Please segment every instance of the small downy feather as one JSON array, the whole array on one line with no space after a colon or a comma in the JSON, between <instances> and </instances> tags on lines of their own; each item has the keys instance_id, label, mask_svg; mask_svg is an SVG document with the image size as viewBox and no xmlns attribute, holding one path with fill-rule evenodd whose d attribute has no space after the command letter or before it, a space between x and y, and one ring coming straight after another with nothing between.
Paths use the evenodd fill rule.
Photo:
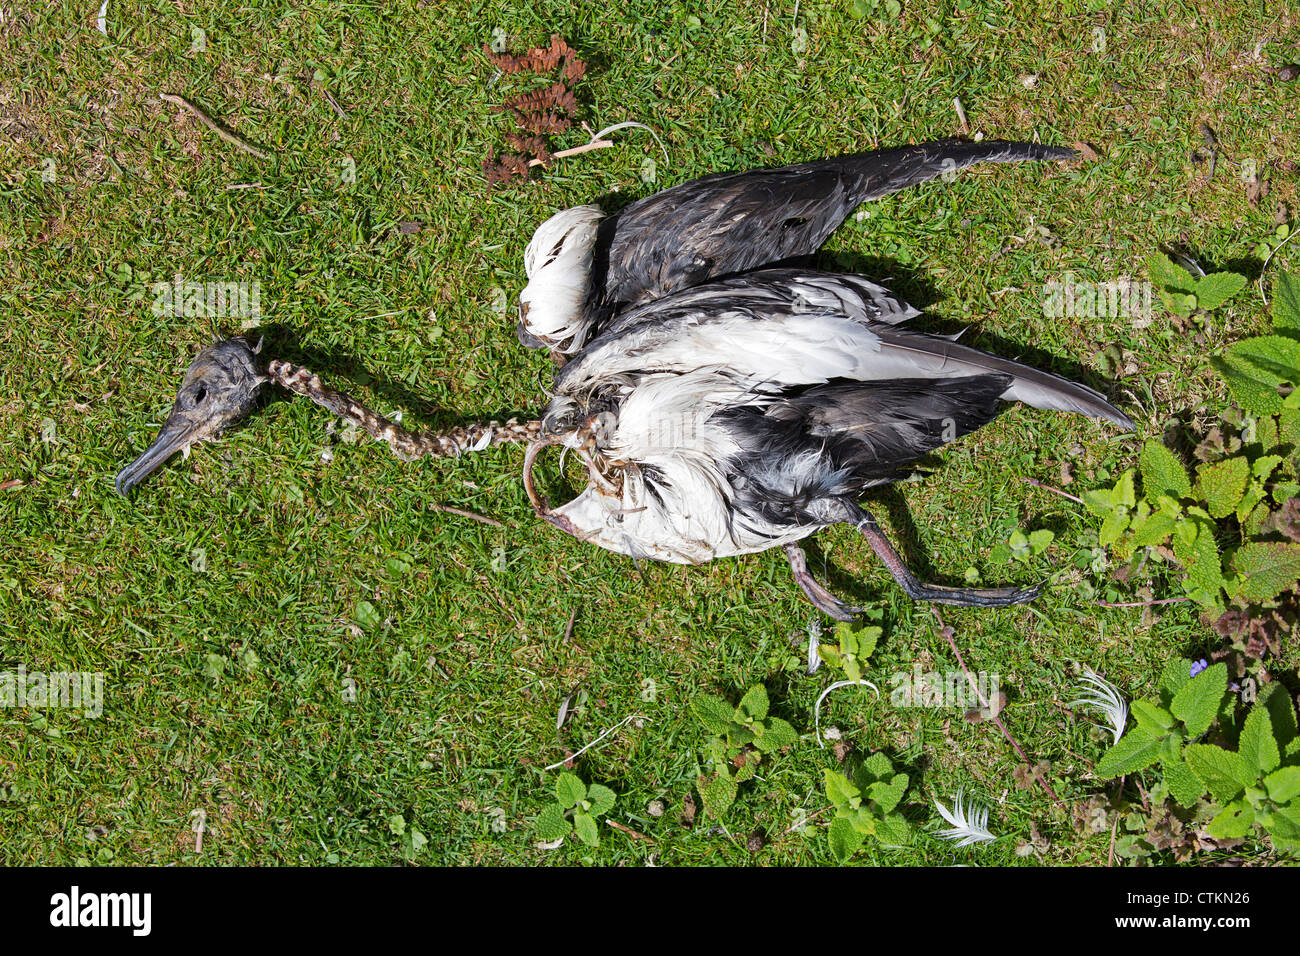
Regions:
<instances>
[{"instance_id":1,"label":"small downy feather","mask_svg":"<svg viewBox=\"0 0 1300 956\"><path fill-rule=\"evenodd\" d=\"M1128 706L1117 687L1087 668L1077 684L1079 698L1071 702L1069 706L1090 708L1104 718L1106 728L1113 735L1113 742L1117 744L1124 734L1128 718Z\"/></svg>"}]
</instances>

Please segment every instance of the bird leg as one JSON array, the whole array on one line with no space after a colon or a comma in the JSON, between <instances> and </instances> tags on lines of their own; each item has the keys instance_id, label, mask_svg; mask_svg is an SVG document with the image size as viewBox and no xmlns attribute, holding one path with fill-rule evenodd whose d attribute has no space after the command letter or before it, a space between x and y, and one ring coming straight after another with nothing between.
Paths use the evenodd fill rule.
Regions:
<instances>
[{"instance_id":1,"label":"bird leg","mask_svg":"<svg viewBox=\"0 0 1300 956\"><path fill-rule=\"evenodd\" d=\"M911 573L870 512L860 506L857 510L860 517L855 526L907 595L914 600L962 606L996 607L1025 603L1038 597L1042 589L1042 584L1024 588L1011 587L984 589L946 587L921 582Z\"/></svg>"},{"instance_id":2,"label":"bird leg","mask_svg":"<svg viewBox=\"0 0 1300 956\"><path fill-rule=\"evenodd\" d=\"M799 544L793 542L786 545L784 549L796 582L810 602L821 611L837 621L851 622L855 620L860 609L852 607L836 597L813 577L807 566L806 554Z\"/></svg>"},{"instance_id":3,"label":"bird leg","mask_svg":"<svg viewBox=\"0 0 1300 956\"><path fill-rule=\"evenodd\" d=\"M410 432L347 395L323 385L319 377L305 368L277 360L268 363L267 378L288 390L304 396L343 419L365 430L372 438L387 443L395 455L405 461L426 457L457 457L465 452L482 450L494 444L533 441L540 435L540 421L521 423L513 419L505 423L472 424L443 431Z\"/></svg>"}]
</instances>

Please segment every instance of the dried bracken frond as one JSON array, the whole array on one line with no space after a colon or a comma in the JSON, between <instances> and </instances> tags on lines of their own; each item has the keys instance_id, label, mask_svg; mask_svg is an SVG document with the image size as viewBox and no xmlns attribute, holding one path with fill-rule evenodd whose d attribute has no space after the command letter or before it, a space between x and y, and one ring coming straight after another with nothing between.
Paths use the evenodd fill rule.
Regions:
<instances>
[{"instance_id":1,"label":"dried bracken frond","mask_svg":"<svg viewBox=\"0 0 1300 956\"><path fill-rule=\"evenodd\" d=\"M494 107L498 111L517 111L527 113L538 113L550 110L571 113L576 112L577 108L576 98L571 90L562 83L555 83L548 87L518 94L506 100L504 104Z\"/></svg>"},{"instance_id":2,"label":"dried bracken frond","mask_svg":"<svg viewBox=\"0 0 1300 956\"><path fill-rule=\"evenodd\" d=\"M490 187L499 183L506 183L517 178L528 178L529 160L528 156L512 153L505 153L498 157L493 150L483 162L483 171Z\"/></svg>"},{"instance_id":3,"label":"dried bracken frond","mask_svg":"<svg viewBox=\"0 0 1300 956\"><path fill-rule=\"evenodd\" d=\"M521 129L534 134L549 135L565 131L572 126L571 120L561 114L553 112L529 113L516 110L510 110L517 126Z\"/></svg>"},{"instance_id":4,"label":"dried bracken frond","mask_svg":"<svg viewBox=\"0 0 1300 956\"><path fill-rule=\"evenodd\" d=\"M563 72L563 76L568 83L575 84L585 78L586 66L585 62L575 57L566 62Z\"/></svg>"},{"instance_id":5,"label":"dried bracken frond","mask_svg":"<svg viewBox=\"0 0 1300 956\"><path fill-rule=\"evenodd\" d=\"M549 85L516 93L491 109L511 115L518 131L507 135L506 142L510 151L498 156L493 151L483 163L483 171L490 187L527 179L532 166L548 167L556 156L546 138L570 129L579 104L571 87L585 76L586 65L562 37L553 34L548 47L533 49L523 54L498 53L485 46L485 55L502 73L512 75L530 73L552 77Z\"/></svg>"},{"instance_id":6,"label":"dried bracken frond","mask_svg":"<svg viewBox=\"0 0 1300 956\"><path fill-rule=\"evenodd\" d=\"M535 48L522 55L494 52L489 45L485 45L484 51L489 60L504 73L513 74L526 72L537 73L547 73L562 65L567 72L573 63L582 64L575 51L558 35L551 35L549 48ZM585 67L584 63L575 78L580 79Z\"/></svg>"},{"instance_id":7,"label":"dried bracken frond","mask_svg":"<svg viewBox=\"0 0 1300 956\"><path fill-rule=\"evenodd\" d=\"M506 136L506 142L512 151L522 157L531 157L538 161L537 165L549 166L553 158L552 154L544 137L540 135L524 136L518 133L511 133Z\"/></svg>"}]
</instances>

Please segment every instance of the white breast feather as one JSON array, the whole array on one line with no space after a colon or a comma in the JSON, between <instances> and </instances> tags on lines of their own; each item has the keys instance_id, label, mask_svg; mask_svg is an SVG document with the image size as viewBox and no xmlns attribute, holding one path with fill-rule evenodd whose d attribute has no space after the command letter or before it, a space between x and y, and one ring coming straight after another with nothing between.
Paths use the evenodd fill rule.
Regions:
<instances>
[{"instance_id":1,"label":"white breast feather","mask_svg":"<svg viewBox=\"0 0 1300 956\"><path fill-rule=\"evenodd\" d=\"M645 376L620 408L617 424L604 438L601 451L614 461L636 462L623 475L621 500L592 488L556 511L569 519L586 540L618 553L678 563L703 563L711 559L760 551L804 537L816 529L736 523L730 506L731 486L720 466L739 450L728 431L709 420L717 410L744 400L747 390L712 368L681 375ZM653 468L653 493L642 468Z\"/></svg>"}]
</instances>

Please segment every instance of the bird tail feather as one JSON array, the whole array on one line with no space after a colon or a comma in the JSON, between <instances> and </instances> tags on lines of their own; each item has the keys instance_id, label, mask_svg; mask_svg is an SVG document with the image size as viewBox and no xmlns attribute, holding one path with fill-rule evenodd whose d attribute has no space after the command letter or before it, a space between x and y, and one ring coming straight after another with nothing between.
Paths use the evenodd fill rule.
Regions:
<instances>
[{"instance_id":1,"label":"bird tail feather","mask_svg":"<svg viewBox=\"0 0 1300 956\"><path fill-rule=\"evenodd\" d=\"M1037 408L1077 413L1107 420L1125 430L1133 430L1136 426L1125 414L1111 404L1097 391L1089 387L1015 361L990 354L946 339L885 325L877 325L872 332L880 338L882 351L894 352L901 365L909 371L896 374L923 374L929 377L944 378L987 373L1011 376L1012 384L1002 395L1003 399L1019 401Z\"/></svg>"}]
</instances>

